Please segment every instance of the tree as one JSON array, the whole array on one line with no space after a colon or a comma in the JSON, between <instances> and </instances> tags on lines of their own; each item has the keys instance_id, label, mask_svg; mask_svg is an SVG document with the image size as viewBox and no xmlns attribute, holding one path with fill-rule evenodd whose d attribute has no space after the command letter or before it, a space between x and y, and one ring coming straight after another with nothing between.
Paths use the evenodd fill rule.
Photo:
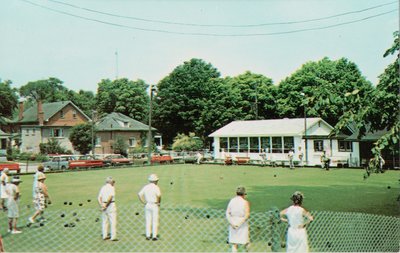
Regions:
<instances>
[{"instance_id":1,"label":"tree","mask_svg":"<svg viewBox=\"0 0 400 253\"><path fill-rule=\"evenodd\" d=\"M69 152L65 149L65 148L61 146L58 140L54 138L50 138L47 143L40 143L39 146L41 155L42 154L65 154Z\"/></svg>"},{"instance_id":2,"label":"tree","mask_svg":"<svg viewBox=\"0 0 400 253\"><path fill-rule=\"evenodd\" d=\"M189 133L189 135L182 134L178 134L174 139L174 142L172 146L172 149L176 151L194 151L199 150L203 147L203 143L201 139L198 137L196 137L194 133Z\"/></svg>"},{"instance_id":3,"label":"tree","mask_svg":"<svg viewBox=\"0 0 400 253\"><path fill-rule=\"evenodd\" d=\"M96 101L94 93L90 91L79 90L77 93L73 91L69 91L69 100L71 101L87 115L91 118L93 111L96 107Z\"/></svg>"},{"instance_id":4,"label":"tree","mask_svg":"<svg viewBox=\"0 0 400 253\"><path fill-rule=\"evenodd\" d=\"M18 97L15 89L11 88L11 84L12 82L8 80L7 80L3 82L0 81L0 117L12 117L13 113L13 112L17 107L18 101Z\"/></svg>"},{"instance_id":5,"label":"tree","mask_svg":"<svg viewBox=\"0 0 400 253\"><path fill-rule=\"evenodd\" d=\"M73 127L72 126L71 132L69 138L75 150L76 150L82 154L86 154L90 152L92 149L92 125L91 123L88 123L84 124L80 124Z\"/></svg>"},{"instance_id":6,"label":"tree","mask_svg":"<svg viewBox=\"0 0 400 253\"><path fill-rule=\"evenodd\" d=\"M277 114L274 99L276 87L273 84L272 79L259 74L255 74L247 70L245 73L233 78L229 77L225 80L239 96L236 106L240 109L241 114L236 116L243 120L252 120L276 118Z\"/></svg>"},{"instance_id":7,"label":"tree","mask_svg":"<svg viewBox=\"0 0 400 253\"><path fill-rule=\"evenodd\" d=\"M215 97L212 97L216 83L215 80L220 78L220 74L216 68L200 59L192 59L185 62L181 65L177 67L166 77L158 83L157 88L158 88L154 104L154 118L155 126L162 131L163 135L167 143L171 143L173 137L180 133L185 133L194 132L199 136L203 136L205 127L201 119L203 111L206 109L206 105L210 100L215 101Z\"/></svg>"},{"instance_id":8,"label":"tree","mask_svg":"<svg viewBox=\"0 0 400 253\"><path fill-rule=\"evenodd\" d=\"M117 136L117 137L114 143L113 144L113 149L115 154L120 154L126 157L128 155L127 152L128 146L126 142L122 136Z\"/></svg>"},{"instance_id":9,"label":"tree","mask_svg":"<svg viewBox=\"0 0 400 253\"><path fill-rule=\"evenodd\" d=\"M107 114L113 112L119 112L141 122L145 122L147 118L149 107L149 97L145 90L149 87L143 80L131 81L126 78L121 78L113 81L106 79L102 80L98 85L97 94L97 107L100 114Z\"/></svg>"},{"instance_id":10,"label":"tree","mask_svg":"<svg viewBox=\"0 0 400 253\"><path fill-rule=\"evenodd\" d=\"M387 133L375 142L371 151L374 157L370 160L370 165L367 169L365 177L369 176L371 172L378 172L379 155L384 151L389 150L395 156L399 156L400 130L400 116L399 111L400 99L399 88L400 78L399 73L400 67L399 63L400 59L399 54L400 49L399 36L399 31L394 33L394 44L384 53L384 57L397 53L397 57L393 63L389 65L379 77L379 81L375 90L369 94L368 100L371 102L363 107L347 107L346 111L338 123L335 128L338 132L350 123L354 123L359 131L359 139L368 131L372 132L380 130L387 130ZM356 101L361 99L358 90L346 93L346 97L348 101Z\"/></svg>"},{"instance_id":11,"label":"tree","mask_svg":"<svg viewBox=\"0 0 400 253\"><path fill-rule=\"evenodd\" d=\"M53 77L47 79L29 82L25 86L20 87L19 92L20 90L20 95L26 97L30 101L34 101L41 100L44 102L51 102L64 101L68 100L68 89L62 85L63 81Z\"/></svg>"},{"instance_id":12,"label":"tree","mask_svg":"<svg viewBox=\"0 0 400 253\"><path fill-rule=\"evenodd\" d=\"M90 116L95 108L96 106L96 101L93 92L89 91L79 90L78 93L72 90L70 90L62 85L63 82L56 78L52 77L48 79L29 82L25 85L20 88L20 95L25 97L28 99L23 103L25 103L24 107L27 108L31 106L40 99L42 102L47 103L62 101L71 101L87 115Z\"/></svg>"},{"instance_id":13,"label":"tree","mask_svg":"<svg viewBox=\"0 0 400 253\"><path fill-rule=\"evenodd\" d=\"M277 105L280 118L286 117L290 118L303 117L304 113L302 104L306 103L307 115L311 117L320 117L334 126L347 108L362 107L371 102L363 98L373 90L372 84L363 77L356 64L344 58L335 61L325 58L317 62L309 62L305 64L293 74L285 79L279 84L277 94ZM345 94L358 89L358 94L362 99L349 102L345 100ZM300 94L304 92L305 98Z\"/></svg>"}]
</instances>

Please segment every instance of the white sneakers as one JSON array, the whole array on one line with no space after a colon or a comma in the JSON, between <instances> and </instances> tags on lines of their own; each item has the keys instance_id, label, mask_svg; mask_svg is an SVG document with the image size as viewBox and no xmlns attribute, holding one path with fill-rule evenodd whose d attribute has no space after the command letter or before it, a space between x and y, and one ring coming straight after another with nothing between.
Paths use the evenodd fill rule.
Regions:
<instances>
[{"instance_id":1,"label":"white sneakers","mask_svg":"<svg viewBox=\"0 0 400 253\"><path fill-rule=\"evenodd\" d=\"M19 230L18 230L13 230L12 229L11 234L19 234L23 232Z\"/></svg>"},{"instance_id":2,"label":"white sneakers","mask_svg":"<svg viewBox=\"0 0 400 253\"><path fill-rule=\"evenodd\" d=\"M30 223L35 223L35 222L32 217L28 217L30 218L28 219Z\"/></svg>"}]
</instances>

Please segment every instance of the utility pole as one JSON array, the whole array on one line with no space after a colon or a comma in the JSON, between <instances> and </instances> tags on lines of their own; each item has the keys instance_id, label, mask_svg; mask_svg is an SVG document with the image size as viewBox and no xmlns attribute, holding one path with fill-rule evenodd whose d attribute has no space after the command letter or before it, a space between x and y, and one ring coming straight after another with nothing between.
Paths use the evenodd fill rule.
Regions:
<instances>
[{"instance_id":1,"label":"utility pole","mask_svg":"<svg viewBox=\"0 0 400 253\"><path fill-rule=\"evenodd\" d=\"M152 117L152 104L153 88L151 83L150 85L150 94L149 111L149 122L148 139L148 165L151 165L152 151L152 129L151 125Z\"/></svg>"}]
</instances>

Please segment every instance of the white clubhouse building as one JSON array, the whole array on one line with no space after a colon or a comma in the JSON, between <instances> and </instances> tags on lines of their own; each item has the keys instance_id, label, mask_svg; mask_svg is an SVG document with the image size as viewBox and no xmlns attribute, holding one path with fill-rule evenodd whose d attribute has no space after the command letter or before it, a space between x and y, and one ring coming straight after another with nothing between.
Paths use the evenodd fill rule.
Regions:
<instances>
[{"instance_id":1,"label":"white clubhouse building","mask_svg":"<svg viewBox=\"0 0 400 253\"><path fill-rule=\"evenodd\" d=\"M299 161L298 155L300 148L303 153L303 162L310 166L321 165L320 158L323 151L326 151L326 155L331 158L331 165L336 166L359 166L359 143L344 139L348 136L339 137L332 134L333 127L321 118L302 118L286 119L259 120L241 121L234 121L210 134L209 137L213 137L214 153L214 158L224 159L225 154L229 154L234 159L237 157L248 157L253 160L261 160L260 154L265 152L268 158L278 161L284 161L288 160L288 154L291 148L294 152L294 160Z\"/></svg>"}]
</instances>

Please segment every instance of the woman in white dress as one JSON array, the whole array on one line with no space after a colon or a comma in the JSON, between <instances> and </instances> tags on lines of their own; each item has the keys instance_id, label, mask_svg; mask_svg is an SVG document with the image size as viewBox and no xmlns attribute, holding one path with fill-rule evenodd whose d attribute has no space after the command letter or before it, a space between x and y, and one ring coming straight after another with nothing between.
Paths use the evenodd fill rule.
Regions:
<instances>
[{"instance_id":1,"label":"woman in white dress","mask_svg":"<svg viewBox=\"0 0 400 253\"><path fill-rule=\"evenodd\" d=\"M287 234L287 241L286 245L287 249L287 252L299 252L297 253L309 252L307 235L305 227L308 224L313 220L313 216L306 210L301 206L303 201L304 196L301 192L297 191L292 195L291 200L293 201L293 205L285 209L280 212L280 217L282 221L290 223Z\"/></svg>"},{"instance_id":2,"label":"woman in white dress","mask_svg":"<svg viewBox=\"0 0 400 253\"><path fill-rule=\"evenodd\" d=\"M238 187L236 191L237 196L231 199L228 205L226 212L226 217L229 223L229 243L232 244L232 252L238 252L238 245L244 245L247 252L250 243L249 232L249 228L248 221L250 214L250 207L249 202L245 199L246 191L244 187Z\"/></svg>"}]
</instances>

